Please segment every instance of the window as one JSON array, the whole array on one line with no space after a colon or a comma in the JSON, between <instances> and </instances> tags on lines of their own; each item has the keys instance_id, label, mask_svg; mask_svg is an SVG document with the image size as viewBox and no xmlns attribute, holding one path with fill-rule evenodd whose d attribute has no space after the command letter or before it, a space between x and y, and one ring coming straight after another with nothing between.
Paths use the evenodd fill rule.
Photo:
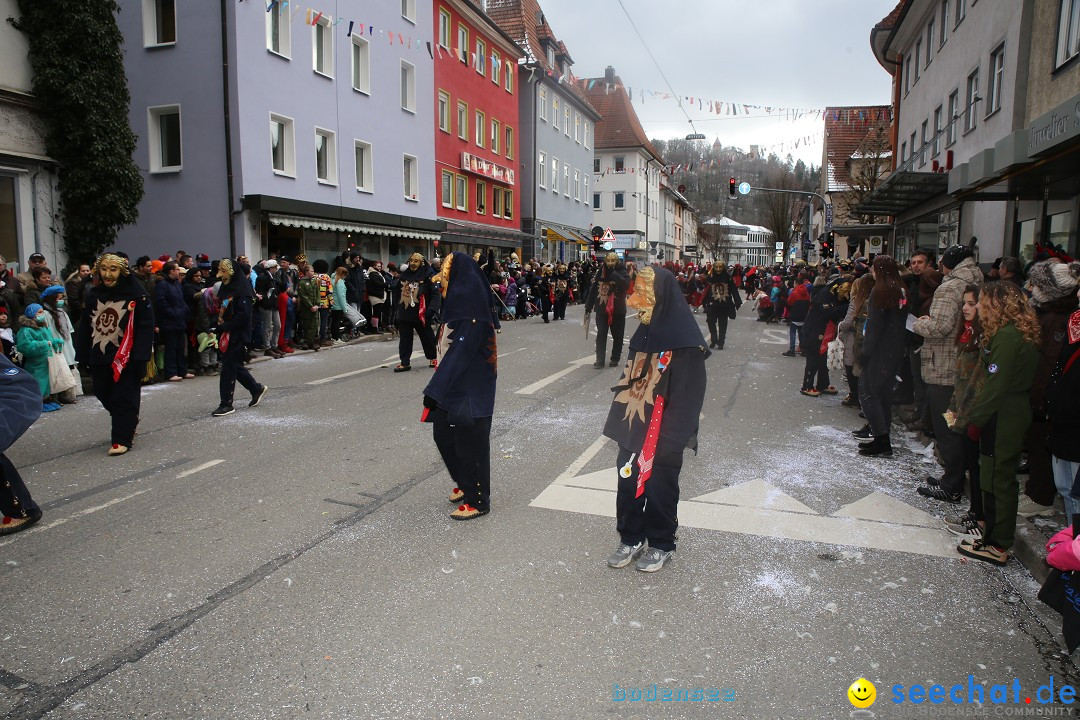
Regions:
<instances>
[{"instance_id":1,"label":"window","mask_svg":"<svg viewBox=\"0 0 1080 720\"><path fill-rule=\"evenodd\" d=\"M586 149L590 149L591 144L590 133L591 132L590 127L591 127L589 122L585 120L584 125L584 140L583 144Z\"/></svg>"},{"instance_id":2,"label":"window","mask_svg":"<svg viewBox=\"0 0 1080 720\"><path fill-rule=\"evenodd\" d=\"M911 159L914 161L914 157L916 153L916 147L917 149L916 140L916 133L917 132L913 131L910 136L910 143L909 147Z\"/></svg>"},{"instance_id":3,"label":"window","mask_svg":"<svg viewBox=\"0 0 1080 720\"><path fill-rule=\"evenodd\" d=\"M925 66L928 67L932 60L933 50L935 39L935 20L932 16L928 22L926 38L925 62Z\"/></svg>"},{"instance_id":4,"label":"window","mask_svg":"<svg viewBox=\"0 0 1080 720\"><path fill-rule=\"evenodd\" d=\"M373 192L373 177L372 146L368 143L357 140L354 143L355 170L356 190L364 192Z\"/></svg>"},{"instance_id":5,"label":"window","mask_svg":"<svg viewBox=\"0 0 1080 720\"><path fill-rule=\"evenodd\" d=\"M266 13L266 28L267 50L287 58L291 57L291 25L289 13L287 9L276 6Z\"/></svg>"},{"instance_id":6,"label":"window","mask_svg":"<svg viewBox=\"0 0 1080 720\"><path fill-rule=\"evenodd\" d=\"M580 170L575 169L573 174L574 184L574 197L575 201L580 202L581 195L581 191Z\"/></svg>"},{"instance_id":7,"label":"window","mask_svg":"<svg viewBox=\"0 0 1080 720\"><path fill-rule=\"evenodd\" d=\"M909 55L905 57L903 75L904 73L904 90L906 94L910 91L911 84L911 56Z\"/></svg>"},{"instance_id":8,"label":"window","mask_svg":"<svg viewBox=\"0 0 1080 720\"><path fill-rule=\"evenodd\" d=\"M449 133L450 131L450 123L449 108L451 100L449 94L439 89L438 94L437 110L438 126L440 130Z\"/></svg>"},{"instance_id":9,"label":"window","mask_svg":"<svg viewBox=\"0 0 1080 720\"><path fill-rule=\"evenodd\" d=\"M942 0L941 8L940 31L940 45L944 45L948 38L950 0Z\"/></svg>"},{"instance_id":10,"label":"window","mask_svg":"<svg viewBox=\"0 0 1080 720\"><path fill-rule=\"evenodd\" d=\"M554 67L556 66L555 57L555 53L554 48L548 46L546 51L547 59L549 66Z\"/></svg>"},{"instance_id":11,"label":"window","mask_svg":"<svg viewBox=\"0 0 1080 720\"><path fill-rule=\"evenodd\" d=\"M570 123L571 117L571 109L567 104L564 108L564 132L566 137L570 137L571 131Z\"/></svg>"},{"instance_id":12,"label":"window","mask_svg":"<svg viewBox=\"0 0 1080 720\"><path fill-rule=\"evenodd\" d=\"M463 140L468 140L468 107L466 103L462 101L459 101L457 107L457 115L458 137Z\"/></svg>"},{"instance_id":13,"label":"window","mask_svg":"<svg viewBox=\"0 0 1080 720\"><path fill-rule=\"evenodd\" d=\"M569 198L571 193L570 172L569 165L565 164L563 166L563 179L564 193L565 197Z\"/></svg>"},{"instance_id":14,"label":"window","mask_svg":"<svg viewBox=\"0 0 1080 720\"><path fill-rule=\"evenodd\" d=\"M272 160L272 168L275 173L295 177L295 157L294 124L292 119L277 115L271 114L270 121Z\"/></svg>"},{"instance_id":15,"label":"window","mask_svg":"<svg viewBox=\"0 0 1080 720\"><path fill-rule=\"evenodd\" d=\"M1055 67L1059 67L1069 60L1080 54L1080 0L1060 0L1057 40L1055 58Z\"/></svg>"},{"instance_id":16,"label":"window","mask_svg":"<svg viewBox=\"0 0 1080 720\"><path fill-rule=\"evenodd\" d=\"M504 191L504 196L503 217L506 219L513 219L513 191L508 189Z\"/></svg>"},{"instance_id":17,"label":"window","mask_svg":"<svg viewBox=\"0 0 1080 720\"><path fill-rule=\"evenodd\" d=\"M455 198L455 207L459 210L464 211L468 211L468 178L463 175L456 175Z\"/></svg>"},{"instance_id":18,"label":"window","mask_svg":"<svg viewBox=\"0 0 1080 720\"><path fill-rule=\"evenodd\" d=\"M615 172L624 172L625 168L625 161L624 156L615 156L614 161L615 165L614 166Z\"/></svg>"},{"instance_id":19,"label":"window","mask_svg":"<svg viewBox=\"0 0 1080 720\"><path fill-rule=\"evenodd\" d=\"M991 53L989 72L989 79L987 113L988 116L998 111L1001 106L1001 97L1003 86L1004 60L1004 43Z\"/></svg>"},{"instance_id":20,"label":"window","mask_svg":"<svg viewBox=\"0 0 1080 720\"><path fill-rule=\"evenodd\" d=\"M958 90L954 90L949 96L948 105L948 129L946 135L946 147L950 146L955 143L957 136L956 125L959 118L959 97Z\"/></svg>"},{"instance_id":21,"label":"window","mask_svg":"<svg viewBox=\"0 0 1080 720\"><path fill-rule=\"evenodd\" d=\"M356 34L351 36L352 72L352 89L366 94L370 93L370 42Z\"/></svg>"},{"instance_id":22,"label":"window","mask_svg":"<svg viewBox=\"0 0 1080 720\"><path fill-rule=\"evenodd\" d=\"M450 45L450 37L451 15L446 9L440 8L439 12L438 35L438 44L449 51Z\"/></svg>"},{"instance_id":23,"label":"window","mask_svg":"<svg viewBox=\"0 0 1080 720\"><path fill-rule=\"evenodd\" d=\"M922 166L926 164L926 153L929 129L929 120L925 118L921 125L920 146L920 152L919 165Z\"/></svg>"},{"instance_id":24,"label":"window","mask_svg":"<svg viewBox=\"0 0 1080 720\"><path fill-rule=\"evenodd\" d=\"M476 183L476 187L475 191L476 195L476 214L485 214L486 210L485 204L486 196L486 183L478 180Z\"/></svg>"},{"instance_id":25,"label":"window","mask_svg":"<svg viewBox=\"0 0 1080 720\"><path fill-rule=\"evenodd\" d=\"M574 117L574 136L575 142L580 143L581 135L581 118L580 113L575 112Z\"/></svg>"},{"instance_id":26,"label":"window","mask_svg":"<svg viewBox=\"0 0 1080 720\"><path fill-rule=\"evenodd\" d=\"M475 144L479 147L483 148L485 145L486 119L485 114L477 109L475 116Z\"/></svg>"},{"instance_id":27,"label":"window","mask_svg":"<svg viewBox=\"0 0 1080 720\"><path fill-rule=\"evenodd\" d=\"M335 133L324 129L316 128L315 136L316 144L316 169L317 179L320 183L337 185L337 163Z\"/></svg>"},{"instance_id":28,"label":"window","mask_svg":"<svg viewBox=\"0 0 1080 720\"><path fill-rule=\"evenodd\" d=\"M614 192L614 209L619 210L625 209L624 198L624 192Z\"/></svg>"},{"instance_id":29,"label":"window","mask_svg":"<svg viewBox=\"0 0 1080 720\"><path fill-rule=\"evenodd\" d=\"M967 0L955 0L956 3L955 8L955 20L954 27L958 26L966 16L966 10Z\"/></svg>"},{"instance_id":30,"label":"window","mask_svg":"<svg viewBox=\"0 0 1080 720\"><path fill-rule=\"evenodd\" d=\"M922 39L921 37L917 40L915 48L914 71L914 79L916 83L919 80L922 66Z\"/></svg>"},{"instance_id":31,"label":"window","mask_svg":"<svg viewBox=\"0 0 1080 720\"><path fill-rule=\"evenodd\" d=\"M485 67L487 63L486 52L486 45L482 39L477 38L475 43L476 65L477 73L483 76L485 75Z\"/></svg>"},{"instance_id":32,"label":"window","mask_svg":"<svg viewBox=\"0 0 1080 720\"><path fill-rule=\"evenodd\" d=\"M455 174L449 170L443 169L441 175L440 197L442 206L446 208L453 208L453 187Z\"/></svg>"},{"instance_id":33,"label":"window","mask_svg":"<svg viewBox=\"0 0 1080 720\"><path fill-rule=\"evenodd\" d=\"M544 86L539 89L539 116L542 121L547 122L547 90Z\"/></svg>"},{"instance_id":34,"label":"window","mask_svg":"<svg viewBox=\"0 0 1080 720\"><path fill-rule=\"evenodd\" d=\"M506 65L504 79L504 89L511 94L513 93L513 76L514 74L512 62L506 60Z\"/></svg>"},{"instance_id":35,"label":"window","mask_svg":"<svg viewBox=\"0 0 1080 720\"><path fill-rule=\"evenodd\" d=\"M943 111L943 107L939 105L934 112L934 133L932 153L932 157L936 157L939 155L941 147L941 138Z\"/></svg>"},{"instance_id":36,"label":"window","mask_svg":"<svg viewBox=\"0 0 1080 720\"><path fill-rule=\"evenodd\" d=\"M901 163L906 162L907 158L907 141L903 141L901 145Z\"/></svg>"},{"instance_id":37,"label":"window","mask_svg":"<svg viewBox=\"0 0 1080 720\"><path fill-rule=\"evenodd\" d=\"M557 158L552 158L550 167L551 175L551 189L554 193L558 193L559 189L559 170L560 164Z\"/></svg>"},{"instance_id":38,"label":"window","mask_svg":"<svg viewBox=\"0 0 1080 720\"><path fill-rule=\"evenodd\" d=\"M501 139L501 125L498 120L492 119L491 121L490 148L491 151L496 154L500 152L499 146Z\"/></svg>"},{"instance_id":39,"label":"window","mask_svg":"<svg viewBox=\"0 0 1080 720\"><path fill-rule=\"evenodd\" d=\"M582 198L588 199L589 195L589 180L588 175L583 173L583 187Z\"/></svg>"},{"instance_id":40,"label":"window","mask_svg":"<svg viewBox=\"0 0 1080 720\"><path fill-rule=\"evenodd\" d=\"M467 27L459 23L457 31L457 38L458 44L456 50L460 60L465 64L468 64L469 42L469 33Z\"/></svg>"},{"instance_id":41,"label":"window","mask_svg":"<svg viewBox=\"0 0 1080 720\"><path fill-rule=\"evenodd\" d=\"M499 57L496 53L493 53L491 57L491 65L492 69L491 76L492 82L497 85L501 83L502 74L501 76L502 63Z\"/></svg>"},{"instance_id":42,"label":"window","mask_svg":"<svg viewBox=\"0 0 1080 720\"><path fill-rule=\"evenodd\" d=\"M417 175L418 168L416 156L403 155L403 179L404 195L406 199L418 201L418 183L419 179Z\"/></svg>"},{"instance_id":43,"label":"window","mask_svg":"<svg viewBox=\"0 0 1080 720\"><path fill-rule=\"evenodd\" d=\"M312 25L312 32L313 70L318 73L327 77L333 78L333 32L330 18L325 16Z\"/></svg>"},{"instance_id":44,"label":"window","mask_svg":"<svg viewBox=\"0 0 1080 720\"><path fill-rule=\"evenodd\" d=\"M546 189L547 161L546 153L540 151L538 159L538 184L540 188Z\"/></svg>"},{"instance_id":45,"label":"window","mask_svg":"<svg viewBox=\"0 0 1080 720\"><path fill-rule=\"evenodd\" d=\"M505 154L507 159L512 160L514 156L513 129L509 126L505 126Z\"/></svg>"},{"instance_id":46,"label":"window","mask_svg":"<svg viewBox=\"0 0 1080 720\"><path fill-rule=\"evenodd\" d=\"M175 44L177 39L176 14L176 5L175 0L142 0L143 16L144 46L150 47Z\"/></svg>"},{"instance_id":47,"label":"window","mask_svg":"<svg viewBox=\"0 0 1080 720\"><path fill-rule=\"evenodd\" d=\"M966 133L975 129L976 125L976 116L977 104L980 99L978 95L979 85L979 74L977 69L967 77L966 94L966 105L964 131Z\"/></svg>"},{"instance_id":48,"label":"window","mask_svg":"<svg viewBox=\"0 0 1080 720\"><path fill-rule=\"evenodd\" d=\"M152 107L148 109L149 124L150 172L178 172L182 167L181 114L179 105Z\"/></svg>"},{"instance_id":49,"label":"window","mask_svg":"<svg viewBox=\"0 0 1080 720\"><path fill-rule=\"evenodd\" d=\"M594 191L592 198L592 206L594 210L601 210L601 194Z\"/></svg>"},{"instance_id":50,"label":"window","mask_svg":"<svg viewBox=\"0 0 1080 720\"><path fill-rule=\"evenodd\" d=\"M493 186L492 199L492 217L501 217L503 214L503 193L502 189L496 186Z\"/></svg>"},{"instance_id":51,"label":"window","mask_svg":"<svg viewBox=\"0 0 1080 720\"><path fill-rule=\"evenodd\" d=\"M400 80L401 108L410 112L415 112L415 66L402 60L401 65L401 78Z\"/></svg>"},{"instance_id":52,"label":"window","mask_svg":"<svg viewBox=\"0 0 1080 720\"><path fill-rule=\"evenodd\" d=\"M597 174L601 173L601 159L598 157L594 157L593 162L593 172Z\"/></svg>"},{"instance_id":53,"label":"window","mask_svg":"<svg viewBox=\"0 0 1080 720\"><path fill-rule=\"evenodd\" d=\"M415 4L416 0L401 0L401 13L403 18L415 24L416 14L416 6Z\"/></svg>"},{"instance_id":54,"label":"window","mask_svg":"<svg viewBox=\"0 0 1080 720\"><path fill-rule=\"evenodd\" d=\"M558 97L552 97L552 120L553 128L557 131L559 130L560 116L560 105Z\"/></svg>"}]
</instances>

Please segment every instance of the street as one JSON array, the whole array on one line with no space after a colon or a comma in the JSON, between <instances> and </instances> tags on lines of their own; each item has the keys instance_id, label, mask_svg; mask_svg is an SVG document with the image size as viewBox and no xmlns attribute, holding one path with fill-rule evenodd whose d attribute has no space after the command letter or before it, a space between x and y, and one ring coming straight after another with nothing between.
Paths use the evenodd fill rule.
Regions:
<instances>
[{"instance_id":1,"label":"street","mask_svg":"<svg viewBox=\"0 0 1080 720\"><path fill-rule=\"evenodd\" d=\"M569 308L566 322L504 322L492 443L492 513L465 523L448 519L450 482L421 416L421 390L432 372L416 359L411 372L395 374L397 342L370 342L251 365L271 391L257 409L238 388L236 414L216 419L217 377L145 387L140 428L133 453L107 458L108 416L92 396L42 418L8 453L45 513L37 528L0 540L5 657L0 664L0 712L11 718L569 718L622 717L833 718L852 715L847 689L859 677L877 685L877 702L863 716L902 717L941 710L972 713L973 705L894 705L892 686L1021 683L1020 706L1043 684L1078 684L1080 671L1060 649L1060 619L1035 599L1039 587L1015 559L1003 570L962 560L938 518L956 508L918 497L913 489L935 466L913 436L897 432L892 460L859 458L850 431L862 422L835 397L808 398L798 395L803 360L785 358L787 327L756 323L748 306L730 326L726 348L710 357L698 455L688 452L682 472L679 546L672 562L656 575L607 568L604 560L614 547L615 445L600 436L619 369L593 369L593 339L584 340L581 305ZM669 702L629 699L626 689L647 689L657 687L719 689L718 698Z\"/></svg>"}]
</instances>

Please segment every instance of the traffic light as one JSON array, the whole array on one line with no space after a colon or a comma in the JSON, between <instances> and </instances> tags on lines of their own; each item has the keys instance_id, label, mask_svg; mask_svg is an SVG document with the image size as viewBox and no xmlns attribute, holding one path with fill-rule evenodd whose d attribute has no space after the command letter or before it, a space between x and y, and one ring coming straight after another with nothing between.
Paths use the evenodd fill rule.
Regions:
<instances>
[{"instance_id":1,"label":"traffic light","mask_svg":"<svg viewBox=\"0 0 1080 720\"><path fill-rule=\"evenodd\" d=\"M736 196L736 179L732 177L729 180L729 193L730 197L735 198Z\"/></svg>"},{"instance_id":2,"label":"traffic light","mask_svg":"<svg viewBox=\"0 0 1080 720\"><path fill-rule=\"evenodd\" d=\"M826 259L832 257L833 249L833 237L831 232L829 234L821 239L821 256Z\"/></svg>"},{"instance_id":3,"label":"traffic light","mask_svg":"<svg viewBox=\"0 0 1080 720\"><path fill-rule=\"evenodd\" d=\"M604 233L604 228L600 226L594 226L591 231L592 239L592 247L594 255L599 254L601 250L601 239Z\"/></svg>"}]
</instances>

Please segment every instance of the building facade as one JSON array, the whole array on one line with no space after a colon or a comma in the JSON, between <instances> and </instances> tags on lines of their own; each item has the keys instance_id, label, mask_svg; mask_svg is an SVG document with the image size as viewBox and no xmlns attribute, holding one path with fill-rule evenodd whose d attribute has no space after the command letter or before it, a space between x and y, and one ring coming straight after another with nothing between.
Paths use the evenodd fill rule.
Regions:
<instances>
[{"instance_id":1,"label":"building facade","mask_svg":"<svg viewBox=\"0 0 1080 720\"><path fill-rule=\"evenodd\" d=\"M592 202L594 223L612 231L617 239L613 249L627 260L648 264L656 262L656 252L663 238L660 222L661 195L659 182L664 161L646 136L621 80L610 65L602 78L578 80L589 102L603 117L597 124L592 172L593 176Z\"/></svg>"},{"instance_id":2,"label":"building facade","mask_svg":"<svg viewBox=\"0 0 1080 720\"><path fill-rule=\"evenodd\" d=\"M520 249L527 240L520 231L521 186L518 64L523 54L512 38L496 25L479 6L468 0L436 0L432 6L436 56L433 96L434 108L436 214L448 223L438 250L443 254L457 250L468 252L495 250L500 257Z\"/></svg>"},{"instance_id":3,"label":"building facade","mask_svg":"<svg viewBox=\"0 0 1080 720\"><path fill-rule=\"evenodd\" d=\"M445 224L436 216L433 60L426 43L433 35L431 4L422 0L370 4L359 17L352 3L328 0L318 9L279 2L223 4L221 14L174 0L122 0L118 23L125 37L125 60L132 97L131 125L140 138L136 158L144 173L146 191L137 225L122 230L116 246L132 255L203 251L215 256L246 255L254 260L273 252L329 259L349 249L389 262L402 260L415 251L431 254Z\"/></svg>"},{"instance_id":4,"label":"building facade","mask_svg":"<svg viewBox=\"0 0 1080 720\"><path fill-rule=\"evenodd\" d=\"M686 229L687 219L693 215L693 209L686 197L678 190L667 185L662 174L661 179L661 194L663 199L661 209L661 226L663 230L663 239L655 252L657 260L661 262L671 261L682 262L686 243ZM693 246L692 240L689 244Z\"/></svg>"},{"instance_id":5,"label":"building facade","mask_svg":"<svg viewBox=\"0 0 1080 720\"><path fill-rule=\"evenodd\" d=\"M26 270L28 257L36 252L44 255L50 268L57 273L68 261L63 247L57 168L46 152L44 124L39 116L37 102L32 94L32 70L28 57L28 44L24 35L9 22L1 22L0 27L0 253L9 268L17 272ZM0 0L0 18L19 17L17 0Z\"/></svg>"},{"instance_id":6,"label":"building facade","mask_svg":"<svg viewBox=\"0 0 1080 720\"><path fill-rule=\"evenodd\" d=\"M772 265L777 262L782 262L782 252L775 249L775 236L768 228L741 223L725 216L702 219L700 226L706 237L706 242L700 247L702 263L717 261L723 261L730 265L740 264L744 267ZM781 256L778 260L776 252L781 252Z\"/></svg>"}]
</instances>

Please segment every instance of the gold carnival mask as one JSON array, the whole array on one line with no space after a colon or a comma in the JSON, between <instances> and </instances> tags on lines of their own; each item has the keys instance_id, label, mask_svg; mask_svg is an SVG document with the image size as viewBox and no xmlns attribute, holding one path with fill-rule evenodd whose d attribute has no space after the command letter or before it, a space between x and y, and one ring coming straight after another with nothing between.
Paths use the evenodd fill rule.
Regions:
<instances>
[{"instance_id":1,"label":"gold carnival mask","mask_svg":"<svg viewBox=\"0 0 1080 720\"><path fill-rule=\"evenodd\" d=\"M102 282L108 287L115 287L119 281L120 277L129 273L128 262L120 256L110 253L106 253L101 256L95 264L94 270L100 274Z\"/></svg>"},{"instance_id":2,"label":"gold carnival mask","mask_svg":"<svg viewBox=\"0 0 1080 720\"><path fill-rule=\"evenodd\" d=\"M414 271L419 269L423 261L423 256L419 253L413 253L410 257L408 263L409 269Z\"/></svg>"},{"instance_id":3,"label":"gold carnival mask","mask_svg":"<svg viewBox=\"0 0 1080 720\"><path fill-rule=\"evenodd\" d=\"M234 274L234 270L232 261L228 259L224 259L219 262L217 277L221 280L223 284L228 284L231 280Z\"/></svg>"},{"instance_id":4,"label":"gold carnival mask","mask_svg":"<svg viewBox=\"0 0 1080 720\"><path fill-rule=\"evenodd\" d=\"M650 267L646 267L638 272L633 284L633 293L627 297L626 302L627 306L637 311L640 321L646 325L650 323L656 302L655 293L655 271Z\"/></svg>"},{"instance_id":5,"label":"gold carnival mask","mask_svg":"<svg viewBox=\"0 0 1080 720\"><path fill-rule=\"evenodd\" d=\"M617 254L613 252L609 252L605 257L604 261L605 265L609 268L614 268L617 264L619 259Z\"/></svg>"},{"instance_id":6,"label":"gold carnival mask","mask_svg":"<svg viewBox=\"0 0 1080 720\"><path fill-rule=\"evenodd\" d=\"M437 279L440 284L441 288L440 290L443 297L445 298L448 290L450 274L454 256L450 255L445 258L442 264L440 271L437 276Z\"/></svg>"}]
</instances>

